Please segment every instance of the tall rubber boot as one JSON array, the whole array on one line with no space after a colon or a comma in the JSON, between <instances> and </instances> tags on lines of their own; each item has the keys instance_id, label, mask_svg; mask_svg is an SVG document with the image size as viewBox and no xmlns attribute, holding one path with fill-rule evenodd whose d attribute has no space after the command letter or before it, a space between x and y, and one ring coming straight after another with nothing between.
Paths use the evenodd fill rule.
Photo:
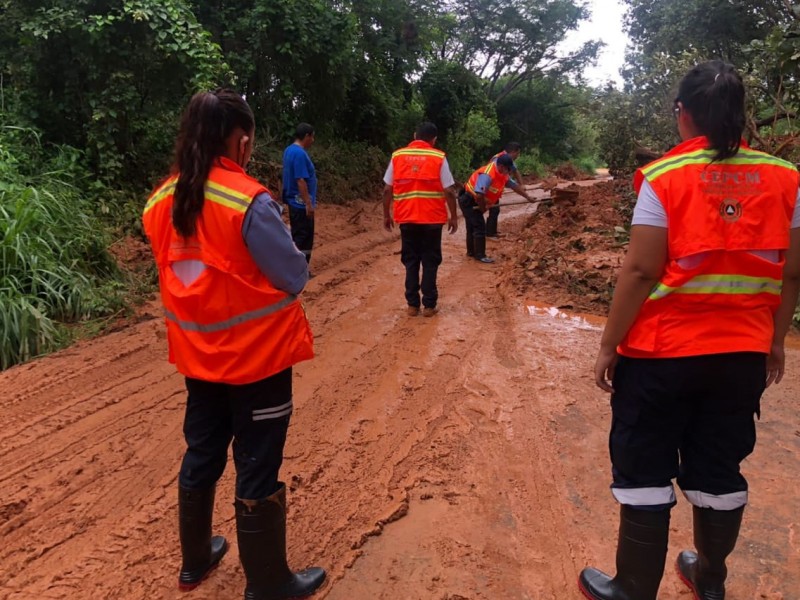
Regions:
<instances>
[{"instance_id":1,"label":"tall rubber boot","mask_svg":"<svg viewBox=\"0 0 800 600\"><path fill-rule=\"evenodd\" d=\"M279 483L279 490L250 508L241 499L235 501L238 542L241 562L247 579L247 584L244 596L245 600L282 600L307 597L316 592L325 580L326 574L322 568L312 567L296 573L292 572L288 566L286 556L286 522L285 518L286 492L284 483Z\"/></svg>"},{"instance_id":2,"label":"tall rubber boot","mask_svg":"<svg viewBox=\"0 0 800 600\"><path fill-rule=\"evenodd\" d=\"M744 507L729 511L720 511L707 508L693 507L694 541L697 552L684 551L679 554L677 564L679 576L693 591L697 600L725 600L725 582L727 575L726 558L734 550L739 533Z\"/></svg>"},{"instance_id":3,"label":"tall rubber boot","mask_svg":"<svg viewBox=\"0 0 800 600\"><path fill-rule=\"evenodd\" d=\"M466 239L466 244L467 250L466 255L469 257L474 257L475 255L474 241L474 237L467 232Z\"/></svg>"},{"instance_id":4,"label":"tall rubber boot","mask_svg":"<svg viewBox=\"0 0 800 600\"><path fill-rule=\"evenodd\" d=\"M178 507L179 511L179 533L182 555L182 564L179 576L179 590L188 591L197 587L216 567L229 548L224 536L211 536L212 517L215 493L215 487L204 490L190 490L179 487Z\"/></svg>"},{"instance_id":5,"label":"tall rubber boot","mask_svg":"<svg viewBox=\"0 0 800 600\"><path fill-rule=\"evenodd\" d=\"M666 558L669 532L670 510L650 511L636 509L621 504L619 536L616 559L617 574L613 578L594 568L588 567L581 572L578 583L582 593L591 600L656 600L658 590L663 573Z\"/></svg>"},{"instance_id":6,"label":"tall rubber boot","mask_svg":"<svg viewBox=\"0 0 800 600\"><path fill-rule=\"evenodd\" d=\"M474 255L475 259L483 263L493 263L495 260L486 256L486 241L485 237L479 237L475 236L473 241L475 254Z\"/></svg>"}]
</instances>

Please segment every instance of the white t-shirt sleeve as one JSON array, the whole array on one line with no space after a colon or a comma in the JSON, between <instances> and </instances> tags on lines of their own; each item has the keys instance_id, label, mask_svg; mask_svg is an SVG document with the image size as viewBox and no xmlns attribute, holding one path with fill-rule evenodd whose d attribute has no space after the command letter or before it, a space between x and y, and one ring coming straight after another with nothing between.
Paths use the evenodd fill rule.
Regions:
<instances>
[{"instance_id":1,"label":"white t-shirt sleeve","mask_svg":"<svg viewBox=\"0 0 800 600\"><path fill-rule=\"evenodd\" d=\"M440 173L440 179L442 186L446 189L455 184L447 159L445 158L442 163Z\"/></svg>"},{"instance_id":2,"label":"white t-shirt sleeve","mask_svg":"<svg viewBox=\"0 0 800 600\"><path fill-rule=\"evenodd\" d=\"M632 220L631 225L647 225L664 228L668 228L668 219L663 205L650 184L645 180L641 186L635 207Z\"/></svg>"},{"instance_id":3,"label":"white t-shirt sleeve","mask_svg":"<svg viewBox=\"0 0 800 600\"><path fill-rule=\"evenodd\" d=\"M393 185L394 176L393 171L393 163L390 161L384 176L383 180L385 184L390 186Z\"/></svg>"},{"instance_id":4,"label":"white t-shirt sleeve","mask_svg":"<svg viewBox=\"0 0 800 600\"><path fill-rule=\"evenodd\" d=\"M796 201L791 224L792 229L796 228L800 228L800 191L799 189L796 197Z\"/></svg>"}]
</instances>

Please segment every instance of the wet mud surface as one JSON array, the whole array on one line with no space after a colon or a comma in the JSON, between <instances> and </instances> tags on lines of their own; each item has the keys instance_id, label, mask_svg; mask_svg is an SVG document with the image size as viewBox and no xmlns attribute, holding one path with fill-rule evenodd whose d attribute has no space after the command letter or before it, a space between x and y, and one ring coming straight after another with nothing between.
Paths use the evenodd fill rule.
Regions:
<instances>
[{"instance_id":1,"label":"wet mud surface","mask_svg":"<svg viewBox=\"0 0 800 600\"><path fill-rule=\"evenodd\" d=\"M548 270L529 269L533 245L562 224L550 225L528 205L510 207L501 214L502 239L488 244L498 263L484 266L464 256L463 221L457 235L444 237L444 261L439 274L440 312L432 319L405 315L399 236L381 231L381 208L377 202L319 209L312 279L303 297L316 338L317 358L295 368L295 405L282 474L289 487L288 555L293 568L317 564L329 569L329 582L314 598L332 600L511 600L578 599L576 576L587 563L613 571L618 509L608 489L610 471L606 440L610 416L607 397L592 382L591 370L603 320L573 312L603 313L603 304L559 284ZM218 569L195 592L178 593L177 473L182 452L183 380L168 363L159 305L153 303L140 323L0 374L3 401L0 445L0 599L119 598L241 599L244 582L235 543L232 463L219 483L214 528L234 543ZM728 599L800 600L800 416L800 350L788 348L787 378L764 395L757 450L742 467L751 484L751 498L738 547L731 559ZM669 561L691 544L689 504L681 498L673 513ZM691 599L669 564L659 597ZM624 249L587 258L613 267ZM591 212L580 222L608 220ZM567 230L569 236L602 233Z\"/></svg>"}]
</instances>

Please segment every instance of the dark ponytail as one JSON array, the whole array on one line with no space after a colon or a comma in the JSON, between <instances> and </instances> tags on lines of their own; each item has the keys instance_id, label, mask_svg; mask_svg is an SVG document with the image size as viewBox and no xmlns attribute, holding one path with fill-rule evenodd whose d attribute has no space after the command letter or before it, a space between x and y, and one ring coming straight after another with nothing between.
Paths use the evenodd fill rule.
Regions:
<instances>
[{"instance_id":1,"label":"dark ponytail","mask_svg":"<svg viewBox=\"0 0 800 600\"><path fill-rule=\"evenodd\" d=\"M712 149L716 150L715 161L732 157L738 152L743 131L745 127L745 89L741 78L733 66L719 60L712 60L697 65L683 78L680 84L677 101L681 102L684 108L691 116L699 132L708 138Z\"/></svg>"},{"instance_id":2,"label":"dark ponytail","mask_svg":"<svg viewBox=\"0 0 800 600\"><path fill-rule=\"evenodd\" d=\"M186 239L196 233L196 222L203 209L205 183L215 160L225 154L228 136L238 127L249 133L254 129L254 119L252 111L240 95L230 89L221 89L213 92L203 92L195 94L183 114L176 143L174 169L179 175L175 190L172 215L173 225L178 233Z\"/></svg>"}]
</instances>

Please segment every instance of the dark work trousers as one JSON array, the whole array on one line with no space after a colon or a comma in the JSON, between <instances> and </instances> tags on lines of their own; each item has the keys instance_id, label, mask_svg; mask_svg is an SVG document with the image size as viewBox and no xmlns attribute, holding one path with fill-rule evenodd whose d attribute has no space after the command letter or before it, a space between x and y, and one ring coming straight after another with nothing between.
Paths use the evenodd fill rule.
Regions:
<instances>
[{"instance_id":1,"label":"dark work trousers","mask_svg":"<svg viewBox=\"0 0 800 600\"><path fill-rule=\"evenodd\" d=\"M496 205L488 209L488 215L486 219L486 237L496 237L498 233L498 222L500 211L500 206Z\"/></svg>"},{"instance_id":2,"label":"dark work trousers","mask_svg":"<svg viewBox=\"0 0 800 600\"><path fill-rule=\"evenodd\" d=\"M310 262L314 239L314 231L315 219L308 218L305 208L301 209L288 205L289 209L289 219L292 238L296 246L305 256L308 262Z\"/></svg>"},{"instance_id":3,"label":"dark work trousers","mask_svg":"<svg viewBox=\"0 0 800 600\"><path fill-rule=\"evenodd\" d=\"M737 496L746 498L747 482L740 471L740 462L753 451L756 439L754 415L760 416L760 398L765 388L766 358L762 353L743 352L669 359L640 359L620 357L613 378L614 393L611 398L612 422L609 443L615 496L630 495L631 501L622 503L653 510L666 507L646 500L647 493L643 488L654 490L671 488L671 480L676 477L678 485L694 503L689 492L727 497ZM663 503L671 506L675 501Z\"/></svg>"},{"instance_id":4,"label":"dark work trousers","mask_svg":"<svg viewBox=\"0 0 800 600\"><path fill-rule=\"evenodd\" d=\"M211 488L221 476L226 466L228 447L233 440L233 457L236 470L236 496L241 499L260 500L278 491L278 473L282 463L284 446L292 409L292 368L287 369L260 381L243 385L224 384L186 378L188 396L184 424L184 433L187 446L179 474L179 483L182 488L199 490Z\"/></svg>"},{"instance_id":5,"label":"dark work trousers","mask_svg":"<svg viewBox=\"0 0 800 600\"><path fill-rule=\"evenodd\" d=\"M401 237L401 260L406 269L405 288L405 297L409 306L420 307L420 287L422 292L422 306L429 308L435 308L438 300L437 277L438 268L442 261L441 241L443 225L437 224L420 224L404 223L399 225ZM420 266L422 266L422 277L420 286Z\"/></svg>"},{"instance_id":6,"label":"dark work trousers","mask_svg":"<svg viewBox=\"0 0 800 600\"><path fill-rule=\"evenodd\" d=\"M486 234L486 223L483 213L480 212L476 201L471 194L465 190L459 195L458 202L465 219L467 247L467 253L470 257L474 255L474 248L473 243L475 238L485 238Z\"/></svg>"}]
</instances>

